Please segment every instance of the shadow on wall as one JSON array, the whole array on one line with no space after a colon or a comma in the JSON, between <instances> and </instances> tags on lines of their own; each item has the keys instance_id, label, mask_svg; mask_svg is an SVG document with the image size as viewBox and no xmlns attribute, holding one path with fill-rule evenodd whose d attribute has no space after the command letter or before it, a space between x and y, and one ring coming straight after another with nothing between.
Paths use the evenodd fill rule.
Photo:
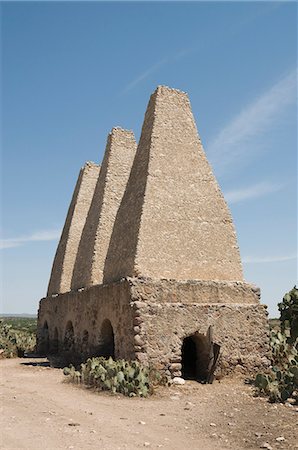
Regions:
<instances>
[{"instance_id":1,"label":"shadow on wall","mask_svg":"<svg viewBox=\"0 0 298 450\"><path fill-rule=\"evenodd\" d=\"M66 325L64 335L59 337L57 326L50 334L48 322L46 320L43 326L40 330L38 340L38 353L41 355L55 355L59 354L62 357L74 358L74 361L80 360L81 362L92 356L102 356L106 358L110 357L115 358L115 341L113 328L110 319L105 319L102 323L100 330L98 345L95 347L90 348L89 335L88 330L84 330L80 338L75 339L75 336L73 324L71 320L68 321Z\"/></svg>"},{"instance_id":2,"label":"shadow on wall","mask_svg":"<svg viewBox=\"0 0 298 450\"><path fill-rule=\"evenodd\" d=\"M220 346L212 342L212 330L210 327L206 336L197 332L194 334L184 338L182 346L182 378L190 380L195 380L201 382L205 382L212 383L214 377L213 375L218 361Z\"/></svg>"},{"instance_id":3,"label":"shadow on wall","mask_svg":"<svg viewBox=\"0 0 298 450\"><path fill-rule=\"evenodd\" d=\"M81 344L81 351L83 355L87 355L89 350L89 332L86 330L83 331L83 332Z\"/></svg>"},{"instance_id":4,"label":"shadow on wall","mask_svg":"<svg viewBox=\"0 0 298 450\"><path fill-rule=\"evenodd\" d=\"M71 321L68 321L66 327L64 338L63 346L63 350L66 352L70 352L74 351L74 330L73 325Z\"/></svg>"},{"instance_id":5,"label":"shadow on wall","mask_svg":"<svg viewBox=\"0 0 298 450\"><path fill-rule=\"evenodd\" d=\"M105 319L102 324L101 328L99 344L98 356L102 356L106 358L112 357L114 360L115 356L115 351L114 334L112 325L110 321L111 320Z\"/></svg>"},{"instance_id":6,"label":"shadow on wall","mask_svg":"<svg viewBox=\"0 0 298 450\"><path fill-rule=\"evenodd\" d=\"M49 329L47 321L45 321L43 326L41 329L39 336L39 340L38 345L39 353L44 354L50 353L49 352L50 345L49 336Z\"/></svg>"},{"instance_id":7,"label":"shadow on wall","mask_svg":"<svg viewBox=\"0 0 298 450\"><path fill-rule=\"evenodd\" d=\"M53 339L51 340L50 341L50 353L53 354L57 354L59 351L59 340L57 327L55 327Z\"/></svg>"}]
</instances>

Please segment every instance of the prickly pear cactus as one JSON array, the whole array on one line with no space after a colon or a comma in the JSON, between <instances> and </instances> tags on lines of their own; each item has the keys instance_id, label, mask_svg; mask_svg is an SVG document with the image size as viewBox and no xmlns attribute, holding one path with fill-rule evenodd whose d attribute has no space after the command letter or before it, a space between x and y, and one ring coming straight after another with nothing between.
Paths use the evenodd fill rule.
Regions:
<instances>
[{"instance_id":1,"label":"prickly pear cactus","mask_svg":"<svg viewBox=\"0 0 298 450\"><path fill-rule=\"evenodd\" d=\"M270 374L257 374L255 381L255 385L261 394L268 396L271 402L285 402L288 398L293 398L297 403L298 399L298 354L294 352L289 354L289 358L288 363L281 366L273 366Z\"/></svg>"},{"instance_id":2,"label":"prickly pear cactus","mask_svg":"<svg viewBox=\"0 0 298 450\"><path fill-rule=\"evenodd\" d=\"M146 397L152 392L152 386L150 382L150 369L141 365L140 363L136 361L128 362L124 360L119 360L115 361L111 358L107 359L101 357L89 358L85 363L80 365L80 370L77 372L73 366L64 368L64 374L70 377L71 381L78 383L82 383L86 385L93 386L101 390L109 390L115 393L121 393L127 396L137 396Z\"/></svg>"},{"instance_id":3,"label":"prickly pear cactus","mask_svg":"<svg viewBox=\"0 0 298 450\"><path fill-rule=\"evenodd\" d=\"M295 285L294 288L284 295L283 300L278 306L280 313L281 332L272 331L270 344L272 353L272 365L270 373L266 374L257 374L255 381L255 385L260 393L268 396L271 402L279 401L284 402L290 398L294 399L298 404L298 290Z\"/></svg>"},{"instance_id":4,"label":"prickly pear cactus","mask_svg":"<svg viewBox=\"0 0 298 450\"><path fill-rule=\"evenodd\" d=\"M36 339L34 334L28 331L28 332L21 330L14 330L11 325L6 323L2 320L0 320L0 357L11 358L9 357L23 356L25 352L33 352L35 348L36 343Z\"/></svg>"},{"instance_id":5,"label":"prickly pear cactus","mask_svg":"<svg viewBox=\"0 0 298 450\"><path fill-rule=\"evenodd\" d=\"M280 315L281 329L283 333L287 334L287 330L290 333L287 337L287 341L292 344L297 340L298 336L298 290L295 285L294 288L284 295L282 302L278 304L279 312L280 310Z\"/></svg>"}]
</instances>

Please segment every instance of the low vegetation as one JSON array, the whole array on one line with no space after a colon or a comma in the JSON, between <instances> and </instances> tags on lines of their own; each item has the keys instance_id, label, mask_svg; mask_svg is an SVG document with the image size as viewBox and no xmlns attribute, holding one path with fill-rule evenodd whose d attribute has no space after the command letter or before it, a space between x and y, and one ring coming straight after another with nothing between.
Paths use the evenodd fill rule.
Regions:
<instances>
[{"instance_id":1,"label":"low vegetation","mask_svg":"<svg viewBox=\"0 0 298 450\"><path fill-rule=\"evenodd\" d=\"M35 351L36 341L36 319L32 318L21 318L4 318L0 319L0 358L22 357L26 353L30 353Z\"/></svg>"},{"instance_id":2,"label":"low vegetation","mask_svg":"<svg viewBox=\"0 0 298 450\"><path fill-rule=\"evenodd\" d=\"M129 362L124 360L119 360L115 361L111 358L107 359L100 357L96 358L89 358L85 363L81 364L79 371L72 366L64 368L64 374L68 376L71 381L75 383L94 387L100 390L107 390L116 393L120 393L130 397L137 396L146 397L153 392L153 387L163 381L157 372L145 367L136 361Z\"/></svg>"},{"instance_id":3,"label":"low vegetation","mask_svg":"<svg viewBox=\"0 0 298 450\"><path fill-rule=\"evenodd\" d=\"M255 385L260 394L268 396L271 402L284 402L290 398L298 404L298 290L295 285L294 288L284 296L282 302L278 304L280 315L280 331L277 331L275 328L271 329L271 337L270 342L272 353L272 365L269 373L261 373L256 376Z\"/></svg>"}]
</instances>

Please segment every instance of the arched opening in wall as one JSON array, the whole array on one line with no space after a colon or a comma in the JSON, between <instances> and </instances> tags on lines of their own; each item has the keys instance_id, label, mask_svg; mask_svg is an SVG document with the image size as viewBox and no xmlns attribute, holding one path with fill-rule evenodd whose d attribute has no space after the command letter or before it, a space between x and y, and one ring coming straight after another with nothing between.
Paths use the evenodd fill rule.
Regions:
<instances>
[{"instance_id":1,"label":"arched opening in wall","mask_svg":"<svg viewBox=\"0 0 298 450\"><path fill-rule=\"evenodd\" d=\"M50 349L52 354L57 354L59 351L59 342L57 326L56 328L55 326L53 338L51 341Z\"/></svg>"},{"instance_id":2,"label":"arched opening in wall","mask_svg":"<svg viewBox=\"0 0 298 450\"><path fill-rule=\"evenodd\" d=\"M87 330L84 330L82 337L81 348L81 350L83 354L87 354L88 352L89 336L89 334Z\"/></svg>"},{"instance_id":3,"label":"arched opening in wall","mask_svg":"<svg viewBox=\"0 0 298 450\"><path fill-rule=\"evenodd\" d=\"M49 351L49 329L47 321L45 321L40 333L40 340L39 349L40 353L45 354L47 354Z\"/></svg>"},{"instance_id":4,"label":"arched opening in wall","mask_svg":"<svg viewBox=\"0 0 298 450\"><path fill-rule=\"evenodd\" d=\"M208 377L208 373L210 360L210 344L206 336L199 333L196 333L192 335L187 337L183 340L182 349L182 375L184 379L200 381L201 382L206 382Z\"/></svg>"},{"instance_id":5,"label":"arched opening in wall","mask_svg":"<svg viewBox=\"0 0 298 450\"><path fill-rule=\"evenodd\" d=\"M100 335L99 350L99 356L102 356L106 358L112 357L113 359L115 356L115 352L114 335L113 328L110 321L111 320L105 319L102 324L101 329Z\"/></svg>"},{"instance_id":6,"label":"arched opening in wall","mask_svg":"<svg viewBox=\"0 0 298 450\"><path fill-rule=\"evenodd\" d=\"M74 331L73 326L71 321L68 321L66 326L64 339L63 348L64 351L72 351L74 348Z\"/></svg>"}]
</instances>

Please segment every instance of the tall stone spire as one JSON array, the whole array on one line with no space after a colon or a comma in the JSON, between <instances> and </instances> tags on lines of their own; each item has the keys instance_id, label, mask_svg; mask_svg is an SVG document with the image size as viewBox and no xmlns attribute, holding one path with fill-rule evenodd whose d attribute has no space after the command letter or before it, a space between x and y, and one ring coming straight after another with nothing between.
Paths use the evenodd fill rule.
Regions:
<instances>
[{"instance_id":1,"label":"tall stone spire","mask_svg":"<svg viewBox=\"0 0 298 450\"><path fill-rule=\"evenodd\" d=\"M126 276L138 276L184 280L190 279L209 280L235 280L239 281L243 280L241 261L235 231L229 210L207 160L197 131L187 94L161 85L151 96L146 112L139 144L124 196L117 214L104 269L104 282L110 282Z\"/></svg>"},{"instance_id":2,"label":"tall stone spire","mask_svg":"<svg viewBox=\"0 0 298 450\"><path fill-rule=\"evenodd\" d=\"M81 235L92 199L94 191L100 170L100 166L93 163L87 162L80 171L62 233L57 249L53 264L47 295L59 294L70 291L72 275Z\"/></svg>"},{"instance_id":3,"label":"tall stone spire","mask_svg":"<svg viewBox=\"0 0 298 450\"><path fill-rule=\"evenodd\" d=\"M127 182L135 154L137 145L132 131L124 130L120 128L113 128L108 137L104 158L92 201L82 235L74 270L71 286L72 290L76 290L83 287L89 287L93 285L102 283L104 263L115 219Z\"/></svg>"}]
</instances>

